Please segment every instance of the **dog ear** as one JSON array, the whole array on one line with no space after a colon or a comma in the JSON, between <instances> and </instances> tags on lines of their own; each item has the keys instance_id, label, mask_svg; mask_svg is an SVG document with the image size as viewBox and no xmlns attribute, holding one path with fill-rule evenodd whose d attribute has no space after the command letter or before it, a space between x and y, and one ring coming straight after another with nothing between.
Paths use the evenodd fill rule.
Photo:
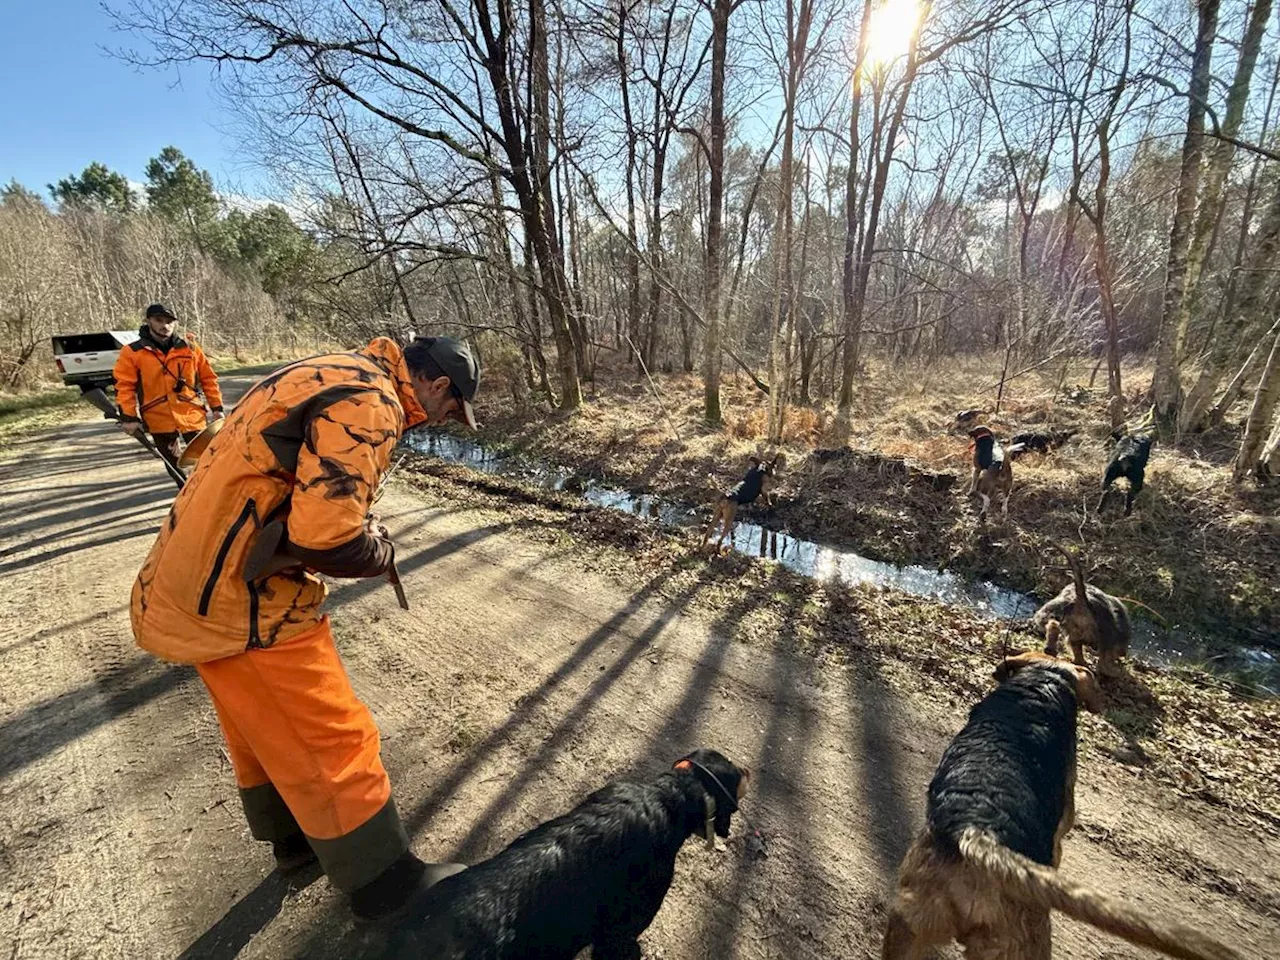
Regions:
<instances>
[{"instance_id":1,"label":"dog ear","mask_svg":"<svg viewBox=\"0 0 1280 960\"><path fill-rule=\"evenodd\" d=\"M1043 654L1033 651L1015 653L1007 656L997 665L992 675L996 681L1002 683L1021 670L1030 665L1049 659Z\"/></svg>"},{"instance_id":2,"label":"dog ear","mask_svg":"<svg viewBox=\"0 0 1280 960\"><path fill-rule=\"evenodd\" d=\"M732 815L734 811L731 811L726 804L718 803L716 807L716 812L714 820L714 830L717 836L727 839L730 836Z\"/></svg>"},{"instance_id":3,"label":"dog ear","mask_svg":"<svg viewBox=\"0 0 1280 960\"><path fill-rule=\"evenodd\" d=\"M1077 704L1090 712L1101 714L1103 710L1104 702L1102 693L1093 670L1089 668L1072 664L1076 677Z\"/></svg>"}]
</instances>

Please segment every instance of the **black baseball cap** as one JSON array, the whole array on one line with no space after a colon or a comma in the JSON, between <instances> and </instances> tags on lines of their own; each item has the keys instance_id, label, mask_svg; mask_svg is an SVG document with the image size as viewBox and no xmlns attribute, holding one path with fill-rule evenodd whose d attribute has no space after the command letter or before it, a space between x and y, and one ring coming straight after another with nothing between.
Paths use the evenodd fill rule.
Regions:
<instances>
[{"instance_id":1,"label":"black baseball cap","mask_svg":"<svg viewBox=\"0 0 1280 960\"><path fill-rule=\"evenodd\" d=\"M451 381L451 390L459 402L460 420L473 430L478 429L471 402L474 398L478 389L480 377L480 366L466 343L451 337L440 336L414 339L406 349L407 358L412 366L417 366L419 359L429 359L438 370Z\"/></svg>"},{"instance_id":2,"label":"black baseball cap","mask_svg":"<svg viewBox=\"0 0 1280 960\"><path fill-rule=\"evenodd\" d=\"M177 316L162 303L153 303L146 308L144 316L148 320L154 317L165 317L177 323Z\"/></svg>"}]
</instances>

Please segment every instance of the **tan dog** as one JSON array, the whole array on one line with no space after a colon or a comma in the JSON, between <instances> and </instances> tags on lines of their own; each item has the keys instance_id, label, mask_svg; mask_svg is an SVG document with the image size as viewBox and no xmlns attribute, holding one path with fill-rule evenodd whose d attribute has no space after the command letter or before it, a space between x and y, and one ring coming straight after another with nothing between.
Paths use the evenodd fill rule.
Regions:
<instances>
[{"instance_id":1,"label":"tan dog","mask_svg":"<svg viewBox=\"0 0 1280 960\"><path fill-rule=\"evenodd\" d=\"M711 552L720 550L726 536L731 536L739 507L753 503L757 499L763 497L766 503L771 505L773 501L771 487L785 466L786 461L785 454L777 453L772 459L766 460L760 453L749 458L750 467L739 483L719 497L714 507L711 522L703 534L702 540L704 544L719 531Z\"/></svg>"},{"instance_id":2,"label":"tan dog","mask_svg":"<svg viewBox=\"0 0 1280 960\"><path fill-rule=\"evenodd\" d=\"M968 432L974 443L973 474L968 494L978 493L982 501L980 516L985 519L994 500L998 497L1002 500L1002 516L1007 516L1008 505L1013 483L1012 448L1007 455L1000 446L991 430L984 426L976 426Z\"/></svg>"},{"instance_id":3,"label":"tan dog","mask_svg":"<svg viewBox=\"0 0 1280 960\"><path fill-rule=\"evenodd\" d=\"M1186 960L1243 960L1240 954L1191 929L1154 920L1058 875L1063 839L1073 824L1077 706L1097 712L1102 698L1091 671L1039 652L1007 658L995 671L1001 685L972 709L968 723L946 750L928 790L928 826L905 855L883 945L883 960L921 960L934 948L955 940L964 946L968 960L1050 960L1052 949L1050 914L1054 909L1125 939Z\"/></svg>"},{"instance_id":4,"label":"tan dog","mask_svg":"<svg viewBox=\"0 0 1280 960\"><path fill-rule=\"evenodd\" d=\"M1075 664L1085 666L1084 647L1093 647L1099 655L1098 673L1104 676L1119 675L1119 658L1126 655L1131 637L1131 626L1127 608L1123 601L1085 582L1082 561L1076 551L1051 543L1051 547L1061 553L1069 564L1073 578L1058 595L1040 607L1033 616L1033 623L1045 632L1046 653L1057 656L1064 633L1070 646Z\"/></svg>"}]
</instances>

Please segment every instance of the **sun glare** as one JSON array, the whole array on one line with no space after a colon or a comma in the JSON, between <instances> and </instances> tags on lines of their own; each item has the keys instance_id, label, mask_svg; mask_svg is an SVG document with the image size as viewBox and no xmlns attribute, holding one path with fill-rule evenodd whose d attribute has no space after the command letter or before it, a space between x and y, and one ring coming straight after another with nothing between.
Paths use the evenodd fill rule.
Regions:
<instances>
[{"instance_id":1,"label":"sun glare","mask_svg":"<svg viewBox=\"0 0 1280 960\"><path fill-rule=\"evenodd\" d=\"M921 19L922 7L920 0L883 0L873 12L870 19L867 41L865 62L868 67L881 69L907 54Z\"/></svg>"}]
</instances>

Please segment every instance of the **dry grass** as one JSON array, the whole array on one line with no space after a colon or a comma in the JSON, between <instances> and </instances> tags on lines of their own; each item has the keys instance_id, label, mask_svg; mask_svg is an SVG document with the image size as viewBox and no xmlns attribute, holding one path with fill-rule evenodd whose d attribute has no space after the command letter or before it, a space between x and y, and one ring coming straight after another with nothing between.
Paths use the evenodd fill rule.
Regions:
<instances>
[{"instance_id":1,"label":"dry grass","mask_svg":"<svg viewBox=\"0 0 1280 960\"><path fill-rule=\"evenodd\" d=\"M789 464L775 521L797 535L839 544L879 559L948 567L1048 597L1066 581L1066 571L1042 549L1046 539L1083 544L1098 585L1157 609L1167 620L1257 637L1280 629L1280 492L1230 484L1229 471L1239 426L1234 422L1174 448L1156 444L1135 516L1120 518L1123 494L1114 494L1101 518L1094 512L1099 484L1111 447L1102 380L1088 388L1092 363L1054 364L1008 383L998 414L993 410L999 362L970 357L931 367L872 363L857 392L846 436L830 403L789 410L784 442ZM724 427L703 424L701 382L694 374L656 375L661 406L647 384L616 358L605 356L589 404L574 414L504 407L507 391L491 387L480 402L488 436L588 474L609 477L629 487L701 504L742 475L747 457L765 439L767 399L744 378L728 376L723 391ZM1075 429L1076 436L1049 456L1029 455L1017 460L1009 522L980 526L963 489L968 485L969 440L949 431L956 411L977 407L990 411L983 419L1001 438L1031 428ZM1148 368L1125 366L1129 410L1137 411L1151 377Z\"/></svg>"},{"instance_id":2,"label":"dry grass","mask_svg":"<svg viewBox=\"0 0 1280 960\"><path fill-rule=\"evenodd\" d=\"M510 524L521 535L575 550L584 566L639 588L662 578L662 595L681 598L683 612L708 617L735 642L763 647L776 643L806 648L817 662L851 660L871 666L884 683L913 700L916 710L946 714L945 725L954 725L987 689L992 666L1005 653L1034 646L1039 639L968 611L889 591L818 583L777 566L759 564L734 553L709 562L683 538L636 517L590 506L571 496L528 488L518 481L500 477L480 477L454 465L417 464L400 475L435 501L451 502L490 521ZM1186 797L1262 820L1272 830L1280 821L1280 700L1250 700L1210 676L1189 669L1166 675L1131 659L1122 678L1104 678L1105 714L1081 716L1081 762L1096 766L1093 776L1114 776L1123 769L1145 781L1156 781ZM748 611L726 623L725 609Z\"/></svg>"}]
</instances>

